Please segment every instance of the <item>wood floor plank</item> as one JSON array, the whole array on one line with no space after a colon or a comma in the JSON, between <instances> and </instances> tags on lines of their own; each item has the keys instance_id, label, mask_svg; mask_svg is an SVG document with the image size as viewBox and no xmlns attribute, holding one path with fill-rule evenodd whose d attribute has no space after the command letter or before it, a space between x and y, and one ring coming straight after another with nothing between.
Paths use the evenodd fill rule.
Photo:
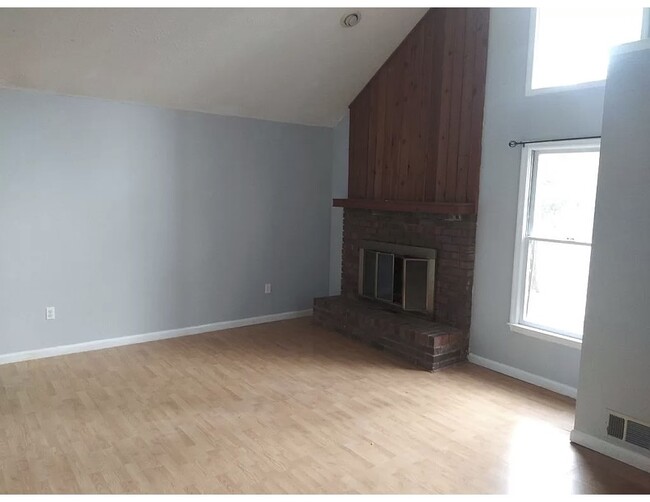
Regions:
<instances>
[{"instance_id":1,"label":"wood floor plank","mask_svg":"<svg viewBox=\"0 0 650 502\"><path fill-rule=\"evenodd\" d=\"M569 431L573 427L574 401L464 362L433 374L408 368L401 361L311 324L307 318L0 366L0 493L531 493L650 493L650 475L569 443Z\"/></svg>"}]
</instances>

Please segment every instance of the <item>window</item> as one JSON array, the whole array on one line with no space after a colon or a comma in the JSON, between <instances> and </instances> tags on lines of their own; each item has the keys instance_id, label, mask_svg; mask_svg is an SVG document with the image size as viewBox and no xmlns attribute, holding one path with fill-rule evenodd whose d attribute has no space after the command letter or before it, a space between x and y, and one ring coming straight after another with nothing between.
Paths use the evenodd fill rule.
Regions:
<instances>
[{"instance_id":1,"label":"window","mask_svg":"<svg viewBox=\"0 0 650 502\"><path fill-rule=\"evenodd\" d=\"M552 88L577 85L602 81L606 78L610 49L614 46L641 39L647 31L648 9L624 7L608 8L545 8L533 9L531 24L531 44L529 58L528 92L546 88Z\"/></svg>"},{"instance_id":2,"label":"window","mask_svg":"<svg viewBox=\"0 0 650 502\"><path fill-rule=\"evenodd\" d=\"M545 338L552 337L569 345L578 346L582 337L589 270L590 254L599 160L599 142L591 140L530 144L523 148L517 235L510 325L513 330Z\"/></svg>"}]
</instances>

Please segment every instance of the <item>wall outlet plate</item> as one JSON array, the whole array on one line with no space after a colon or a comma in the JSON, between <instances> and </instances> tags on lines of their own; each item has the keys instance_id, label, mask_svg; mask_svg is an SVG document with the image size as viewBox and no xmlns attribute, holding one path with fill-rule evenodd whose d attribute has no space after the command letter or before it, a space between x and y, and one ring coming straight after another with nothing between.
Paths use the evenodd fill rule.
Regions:
<instances>
[{"instance_id":1,"label":"wall outlet plate","mask_svg":"<svg viewBox=\"0 0 650 502\"><path fill-rule=\"evenodd\" d=\"M55 320L55 307L46 307L46 320Z\"/></svg>"},{"instance_id":2,"label":"wall outlet plate","mask_svg":"<svg viewBox=\"0 0 650 502\"><path fill-rule=\"evenodd\" d=\"M267 283L265 284L265 288L264 290L265 294L270 294L271 292L271 283Z\"/></svg>"}]
</instances>

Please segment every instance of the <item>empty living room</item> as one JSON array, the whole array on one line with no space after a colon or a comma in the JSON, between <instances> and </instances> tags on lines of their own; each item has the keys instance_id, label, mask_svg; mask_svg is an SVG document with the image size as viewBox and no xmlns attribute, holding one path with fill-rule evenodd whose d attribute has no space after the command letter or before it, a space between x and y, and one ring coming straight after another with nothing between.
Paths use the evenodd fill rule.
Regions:
<instances>
[{"instance_id":1,"label":"empty living room","mask_svg":"<svg viewBox=\"0 0 650 502\"><path fill-rule=\"evenodd\" d=\"M637 2L459 3L219 3L209 1L59 2L0 2L0 498L24 494L319 495L500 495L557 497L581 494L650 494L650 7Z\"/></svg>"}]
</instances>

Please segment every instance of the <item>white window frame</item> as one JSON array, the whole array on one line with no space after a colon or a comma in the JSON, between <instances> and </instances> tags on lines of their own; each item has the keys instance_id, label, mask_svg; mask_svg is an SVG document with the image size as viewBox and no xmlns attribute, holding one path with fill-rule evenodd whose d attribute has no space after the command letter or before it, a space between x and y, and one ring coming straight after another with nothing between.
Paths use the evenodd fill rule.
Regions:
<instances>
[{"instance_id":1,"label":"white window frame","mask_svg":"<svg viewBox=\"0 0 650 502\"><path fill-rule=\"evenodd\" d=\"M539 240L549 242L558 242L577 245L587 245L591 246L591 242L585 242L531 237L528 235L530 226L530 216L534 201L533 189L535 172L533 159L536 152L584 152L600 150L600 139L577 140L539 143L529 143L523 146L521 160L516 233L513 267L510 317L508 324L511 331L522 334L576 348L581 348L582 340L573 334L560 331L552 331L542 326L537 326L523 321L523 304L525 293L526 270L529 244L530 240Z\"/></svg>"},{"instance_id":2,"label":"white window frame","mask_svg":"<svg viewBox=\"0 0 650 502\"><path fill-rule=\"evenodd\" d=\"M532 89L532 78L534 58L534 49L536 41L536 30L537 8L530 8L529 34L527 64L525 96L533 96L543 94L571 91L593 88L604 88L605 84L605 79L561 86L556 86ZM644 8L640 40L650 38L650 8Z\"/></svg>"}]
</instances>

